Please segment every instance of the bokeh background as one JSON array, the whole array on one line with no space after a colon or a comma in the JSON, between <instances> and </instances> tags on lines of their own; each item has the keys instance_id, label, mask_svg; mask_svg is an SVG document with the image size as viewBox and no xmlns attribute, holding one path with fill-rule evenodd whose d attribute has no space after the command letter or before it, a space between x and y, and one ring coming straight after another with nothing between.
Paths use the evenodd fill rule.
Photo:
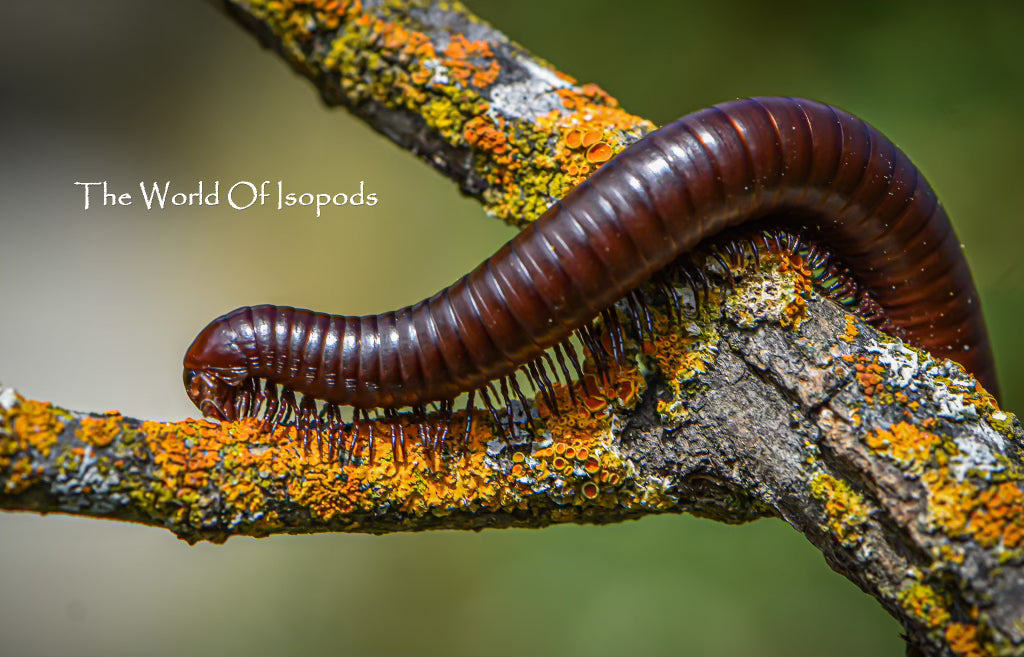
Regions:
<instances>
[{"instance_id":1,"label":"bokeh background","mask_svg":"<svg viewBox=\"0 0 1024 657\"><path fill-rule=\"evenodd\" d=\"M352 314L380 312L421 299L454 280L512 235L443 178L342 111L323 108L311 86L203 0L4 2L5 34L0 43L0 379L28 396L83 410L117 410L138 417L172 421L196 414L181 390L180 358L197 331L211 318L238 305L271 302ZM230 540L225 546L188 546L161 529L71 517L0 514L0 653L25 655L248 654L508 654L901 655L898 627L874 601L834 572L796 532L777 520L733 528L684 516L653 517L623 525L372 537L343 535ZM796 95L828 101L866 118L895 140L929 176L956 223L984 299L1009 411L1024 407L1016 324L1024 297L1024 270L1019 262L1024 165L1024 4L1005 2L774 2L471 0L469 5L519 42L581 80L597 82L634 112L660 123L716 102L749 95ZM361 179L381 200L375 208L345 208L315 219L309 209L235 212L218 207L146 212L139 207L85 210L75 181L109 180L114 188L135 192L139 180L168 180L186 191L198 181L280 180L299 191L351 192Z\"/></svg>"}]
</instances>

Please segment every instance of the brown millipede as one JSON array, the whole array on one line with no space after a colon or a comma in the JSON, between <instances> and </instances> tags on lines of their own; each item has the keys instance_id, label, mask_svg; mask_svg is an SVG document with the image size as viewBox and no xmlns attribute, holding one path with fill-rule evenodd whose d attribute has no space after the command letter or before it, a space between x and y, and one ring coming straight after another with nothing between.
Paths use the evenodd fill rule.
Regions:
<instances>
[{"instance_id":1,"label":"brown millipede","mask_svg":"<svg viewBox=\"0 0 1024 657\"><path fill-rule=\"evenodd\" d=\"M276 306L243 307L214 320L199 334L185 356L185 387L203 414L228 421L263 414L274 427L294 411L301 433L328 432L334 445L343 429L338 406L349 405L366 420L371 408L394 420L397 408L412 407L422 419L426 403L439 403L442 417L451 418L453 399L468 391L470 409L479 393L493 416L496 381L507 404L511 394L527 403L514 375L521 369L553 403L549 374L581 377L580 363L567 341L575 334L599 361L604 353L590 322L601 315L622 344L613 304L625 298L624 309L637 329L648 330L649 317L635 289L723 230L769 219L786 233L775 233L777 247L804 248L799 235L820 240L851 272L874 314L918 346L961 363L992 393L998 395L996 375L978 295L961 248L943 208L921 173L898 148L867 123L835 108L808 100L764 98L730 102L689 115L639 140L597 172L465 277L432 297L410 307L374 316L346 317ZM857 294L844 276L834 276L830 291ZM814 247L809 256L822 265L830 258ZM703 283L686 274L695 294ZM318 414L315 400L326 402ZM352 436L350 453L360 436Z\"/></svg>"}]
</instances>

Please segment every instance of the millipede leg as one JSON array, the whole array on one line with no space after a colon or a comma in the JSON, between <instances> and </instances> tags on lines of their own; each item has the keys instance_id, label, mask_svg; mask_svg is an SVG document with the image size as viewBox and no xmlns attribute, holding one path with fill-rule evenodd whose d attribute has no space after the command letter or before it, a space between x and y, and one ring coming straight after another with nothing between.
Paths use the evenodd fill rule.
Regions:
<instances>
[{"instance_id":1,"label":"millipede leg","mask_svg":"<svg viewBox=\"0 0 1024 657\"><path fill-rule=\"evenodd\" d=\"M343 428L340 422L339 409L335 404L329 403L323 407L324 424L327 428L328 438L328 460L333 461L336 453L336 446L340 438L339 433Z\"/></svg>"},{"instance_id":2,"label":"millipede leg","mask_svg":"<svg viewBox=\"0 0 1024 657\"><path fill-rule=\"evenodd\" d=\"M249 377L242 384L240 394L236 396L236 404L235 408L236 414L236 418L241 419L250 417L253 402L258 392L258 387L253 377Z\"/></svg>"},{"instance_id":3,"label":"millipede leg","mask_svg":"<svg viewBox=\"0 0 1024 657\"><path fill-rule=\"evenodd\" d=\"M314 399L308 395L304 395L298 409L296 420L297 434L302 442L304 454L308 455L309 448L311 441L313 430L316 427L318 443L320 443L319 429L315 425L313 421L316 409Z\"/></svg>"},{"instance_id":4,"label":"millipede leg","mask_svg":"<svg viewBox=\"0 0 1024 657\"><path fill-rule=\"evenodd\" d=\"M574 405L578 403L572 378L567 368L562 350L564 343L554 345L553 349L557 361L563 374L566 385L568 387L571 399ZM582 379L582 374L580 371L579 375ZM567 348L572 349L571 344Z\"/></svg>"},{"instance_id":5,"label":"millipede leg","mask_svg":"<svg viewBox=\"0 0 1024 657\"><path fill-rule=\"evenodd\" d=\"M390 408L385 408L383 411L384 420L388 427L388 435L394 461L397 465L398 460L397 445L396 446L397 434L394 424L394 410Z\"/></svg>"},{"instance_id":6,"label":"millipede leg","mask_svg":"<svg viewBox=\"0 0 1024 657\"><path fill-rule=\"evenodd\" d=\"M473 421L474 405L476 390L472 390L468 393L468 397L465 411L466 415L466 428L463 443L464 448L468 449L470 443L470 439Z\"/></svg>"},{"instance_id":7,"label":"millipede leg","mask_svg":"<svg viewBox=\"0 0 1024 657\"><path fill-rule=\"evenodd\" d=\"M316 428L317 442L317 450L321 461L325 461L324 443L325 433L328 446L330 442L329 423L327 417L327 412L328 404L325 404L319 413L315 413L313 419Z\"/></svg>"},{"instance_id":8,"label":"millipede leg","mask_svg":"<svg viewBox=\"0 0 1024 657\"><path fill-rule=\"evenodd\" d=\"M512 387L522 406L529 426L533 429L533 422L530 403L519 386L518 381L514 375L509 375L507 378L511 381Z\"/></svg>"},{"instance_id":9,"label":"millipede leg","mask_svg":"<svg viewBox=\"0 0 1024 657\"><path fill-rule=\"evenodd\" d=\"M594 333L589 322L581 326L578 332L584 345L589 349L592 355L600 377L604 380L608 380L609 376L609 367L604 358L605 354L603 348L595 338Z\"/></svg>"},{"instance_id":10,"label":"millipede leg","mask_svg":"<svg viewBox=\"0 0 1024 657\"><path fill-rule=\"evenodd\" d=\"M674 326L682 324L683 318L682 302L679 294L673 285L666 283L663 289L666 295L668 306L670 309L670 320Z\"/></svg>"},{"instance_id":11,"label":"millipede leg","mask_svg":"<svg viewBox=\"0 0 1024 657\"><path fill-rule=\"evenodd\" d=\"M539 359L527 363L528 371L535 387L540 390L548 407L553 414L558 414L558 410L557 403L555 399L554 390L549 379L542 371L542 364Z\"/></svg>"},{"instance_id":12,"label":"millipede leg","mask_svg":"<svg viewBox=\"0 0 1024 657\"><path fill-rule=\"evenodd\" d=\"M508 384L509 376L505 376L500 379L500 390L505 403L506 413L509 424L510 437L517 437L518 433L516 430L509 392L509 386Z\"/></svg>"},{"instance_id":13,"label":"millipede leg","mask_svg":"<svg viewBox=\"0 0 1024 657\"><path fill-rule=\"evenodd\" d=\"M637 311L634 305L634 301L630 295L626 295L622 300L625 301L624 313L632 331L638 336L642 343L642 335Z\"/></svg>"},{"instance_id":14,"label":"millipede leg","mask_svg":"<svg viewBox=\"0 0 1024 657\"><path fill-rule=\"evenodd\" d=\"M404 431L404 426L396 409L385 409L386 416L390 411L390 418L389 425L391 429L391 437L393 458L396 464L407 462L406 439Z\"/></svg>"},{"instance_id":15,"label":"millipede leg","mask_svg":"<svg viewBox=\"0 0 1024 657\"><path fill-rule=\"evenodd\" d=\"M549 407L554 415L559 415L560 412L554 387L546 369L543 359L539 358L532 363L538 371L549 398L550 403ZM542 355L550 364L550 358L545 351ZM552 368L552 376L557 383L557 376Z\"/></svg>"},{"instance_id":16,"label":"millipede leg","mask_svg":"<svg viewBox=\"0 0 1024 657\"><path fill-rule=\"evenodd\" d=\"M729 284L730 288L735 287L735 279L729 266L716 250L712 250L709 255L720 265Z\"/></svg>"},{"instance_id":17,"label":"millipede leg","mask_svg":"<svg viewBox=\"0 0 1024 657\"><path fill-rule=\"evenodd\" d=\"M696 279L700 285L702 297L705 303L709 302L711 294L710 284L703 270L697 268L694 272Z\"/></svg>"},{"instance_id":18,"label":"millipede leg","mask_svg":"<svg viewBox=\"0 0 1024 657\"><path fill-rule=\"evenodd\" d=\"M539 393L546 399L546 391L542 390L540 380L534 368L530 367L531 361L520 366L517 372L525 375L533 391Z\"/></svg>"},{"instance_id":19,"label":"millipede leg","mask_svg":"<svg viewBox=\"0 0 1024 657\"><path fill-rule=\"evenodd\" d=\"M352 428L350 432L351 441L344 460L345 464L350 465L354 463L357 446L361 438L361 429L358 414L358 409L353 409L353 415Z\"/></svg>"},{"instance_id":20,"label":"millipede leg","mask_svg":"<svg viewBox=\"0 0 1024 657\"><path fill-rule=\"evenodd\" d=\"M498 416L497 412L488 395L487 389L489 387L497 400L497 393L494 389L492 384L488 382L487 386L480 388L481 394L487 408L490 413L495 424L495 428L507 438L509 437L502 427L502 424Z\"/></svg>"},{"instance_id":21,"label":"millipede leg","mask_svg":"<svg viewBox=\"0 0 1024 657\"><path fill-rule=\"evenodd\" d=\"M664 300L665 305L670 324L678 324L679 317L676 313L677 305L675 302L675 293L673 288L668 279L664 274L664 269L656 277L652 279L657 291Z\"/></svg>"},{"instance_id":22,"label":"millipede leg","mask_svg":"<svg viewBox=\"0 0 1024 657\"><path fill-rule=\"evenodd\" d=\"M293 414L297 415L297 402L293 391L289 389L285 388L282 393L281 398L281 411L279 411L279 415L284 414L280 424L287 424L292 418Z\"/></svg>"},{"instance_id":23,"label":"millipede leg","mask_svg":"<svg viewBox=\"0 0 1024 657\"><path fill-rule=\"evenodd\" d=\"M369 433L369 443L368 447L369 463L371 466L375 460L375 452L376 446L374 425L372 423L368 409L361 409L361 412L366 423Z\"/></svg>"},{"instance_id":24,"label":"millipede leg","mask_svg":"<svg viewBox=\"0 0 1024 657\"><path fill-rule=\"evenodd\" d=\"M582 370L581 365L572 344L567 343L563 343L566 353L573 368L577 375L585 394L593 394L588 391L586 379ZM572 398L576 401L575 394Z\"/></svg>"},{"instance_id":25,"label":"millipede leg","mask_svg":"<svg viewBox=\"0 0 1024 657\"><path fill-rule=\"evenodd\" d=\"M286 389L282 389L279 405L272 421L271 429L271 433L276 433L277 428L282 424L286 424L291 414L291 406L289 402L289 397L292 404L294 403L294 397L291 392Z\"/></svg>"},{"instance_id":26,"label":"millipede leg","mask_svg":"<svg viewBox=\"0 0 1024 657\"><path fill-rule=\"evenodd\" d=\"M233 401L231 402L233 415L236 418L243 418L242 409L247 392L243 389L240 389L234 393Z\"/></svg>"},{"instance_id":27,"label":"millipede leg","mask_svg":"<svg viewBox=\"0 0 1024 657\"><path fill-rule=\"evenodd\" d=\"M439 451L444 448L447 438L450 433L453 419L453 400L450 399L441 401L441 410L442 430L439 438L437 441L437 446Z\"/></svg>"},{"instance_id":28,"label":"millipede leg","mask_svg":"<svg viewBox=\"0 0 1024 657\"><path fill-rule=\"evenodd\" d=\"M736 247L735 240L729 239L719 245L716 249L721 253L723 253L728 263L730 269L736 266Z\"/></svg>"},{"instance_id":29,"label":"millipede leg","mask_svg":"<svg viewBox=\"0 0 1024 657\"><path fill-rule=\"evenodd\" d=\"M757 238L756 236L750 240L750 246L753 253L755 271L760 272L761 264L761 260L760 251L757 245Z\"/></svg>"},{"instance_id":30,"label":"millipede leg","mask_svg":"<svg viewBox=\"0 0 1024 657\"><path fill-rule=\"evenodd\" d=\"M601 311L601 315L608 333L612 350L612 357L618 362L624 361L624 344L620 342L621 330L621 326L619 325L615 316L615 311L611 308L607 308Z\"/></svg>"},{"instance_id":31,"label":"millipede leg","mask_svg":"<svg viewBox=\"0 0 1024 657\"><path fill-rule=\"evenodd\" d=\"M266 397L264 392L261 390L260 379L253 377L252 382L254 397L253 404L250 410L250 417L259 417L261 409Z\"/></svg>"},{"instance_id":32,"label":"millipede leg","mask_svg":"<svg viewBox=\"0 0 1024 657\"><path fill-rule=\"evenodd\" d=\"M551 372L551 377L554 381L554 385L558 385L563 384L567 385L571 384L571 381L567 379L563 382L549 353L546 350L542 355ZM569 373L565 372L567 378Z\"/></svg>"},{"instance_id":33,"label":"millipede leg","mask_svg":"<svg viewBox=\"0 0 1024 657\"><path fill-rule=\"evenodd\" d=\"M690 290L694 299L694 312L692 317L697 317L699 314L701 299L700 292L688 266L684 266L680 271L681 275L685 280L685 284Z\"/></svg>"},{"instance_id":34,"label":"millipede leg","mask_svg":"<svg viewBox=\"0 0 1024 657\"><path fill-rule=\"evenodd\" d=\"M398 445L401 452L401 459L403 463L407 460L406 439L404 428L404 425L398 416L397 411L394 411L398 432ZM395 451L395 458L397 463L398 457L398 451Z\"/></svg>"},{"instance_id":35,"label":"millipede leg","mask_svg":"<svg viewBox=\"0 0 1024 657\"><path fill-rule=\"evenodd\" d=\"M647 333L644 321L643 305L642 301L639 297L635 289L626 295L625 299L631 315L633 319L633 328L639 341L643 343L647 342L646 336Z\"/></svg>"},{"instance_id":36,"label":"millipede leg","mask_svg":"<svg viewBox=\"0 0 1024 657\"><path fill-rule=\"evenodd\" d=\"M261 432L267 432L279 408L279 404L275 385L268 381L265 387L264 394L266 398L266 406L264 410L264 418L260 428Z\"/></svg>"},{"instance_id":37,"label":"millipede leg","mask_svg":"<svg viewBox=\"0 0 1024 657\"><path fill-rule=\"evenodd\" d=\"M634 290L631 294L634 295L640 310L642 312L645 325L651 342L653 343L655 337L654 332L653 321L648 307L640 297L638 291Z\"/></svg>"}]
</instances>

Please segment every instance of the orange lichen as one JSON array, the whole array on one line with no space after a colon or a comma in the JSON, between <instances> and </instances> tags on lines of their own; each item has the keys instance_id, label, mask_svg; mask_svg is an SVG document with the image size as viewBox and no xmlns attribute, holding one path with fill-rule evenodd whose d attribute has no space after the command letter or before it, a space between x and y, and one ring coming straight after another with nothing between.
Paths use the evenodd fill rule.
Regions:
<instances>
[{"instance_id":1,"label":"orange lichen","mask_svg":"<svg viewBox=\"0 0 1024 657\"><path fill-rule=\"evenodd\" d=\"M784 327L798 329L809 316L807 301L804 296L797 294L786 307L780 320L780 324Z\"/></svg>"},{"instance_id":2,"label":"orange lichen","mask_svg":"<svg viewBox=\"0 0 1024 657\"><path fill-rule=\"evenodd\" d=\"M357 14L362 11L362 3L358 0L274 0L268 1L254 0L250 4L251 9L256 16L263 20L286 41L290 55L298 58L298 50L294 44L310 41L314 33L326 30L336 30L349 14Z\"/></svg>"},{"instance_id":3,"label":"orange lichen","mask_svg":"<svg viewBox=\"0 0 1024 657\"><path fill-rule=\"evenodd\" d=\"M851 314L847 314L846 319L846 325L845 332L839 336L839 339L850 344L854 343L859 334L859 329L858 329L855 317Z\"/></svg>"},{"instance_id":4,"label":"orange lichen","mask_svg":"<svg viewBox=\"0 0 1024 657\"><path fill-rule=\"evenodd\" d=\"M86 443L99 448L107 447L120 435L123 418L118 412L112 412L103 417L87 417L82 419L80 427L76 432L76 437Z\"/></svg>"},{"instance_id":5,"label":"orange lichen","mask_svg":"<svg viewBox=\"0 0 1024 657\"><path fill-rule=\"evenodd\" d=\"M959 657L985 657L988 653L979 642L978 627L973 624L955 622L949 624L944 635L952 652Z\"/></svg>"},{"instance_id":6,"label":"orange lichen","mask_svg":"<svg viewBox=\"0 0 1024 657\"><path fill-rule=\"evenodd\" d=\"M856 378L869 403L872 403L875 395L884 392L884 383L886 376L886 369L882 366L873 362L865 363L856 363L855 368Z\"/></svg>"},{"instance_id":7,"label":"orange lichen","mask_svg":"<svg viewBox=\"0 0 1024 657\"><path fill-rule=\"evenodd\" d=\"M604 134L602 129L591 129L586 131L581 140L582 147L589 148L601 141Z\"/></svg>"},{"instance_id":8,"label":"orange lichen","mask_svg":"<svg viewBox=\"0 0 1024 657\"><path fill-rule=\"evenodd\" d=\"M34 466L32 451L44 459L50 458L65 427L65 421L71 417L55 408L51 404L18 398L17 403L5 414L0 414L0 472L6 479L3 490L6 494L15 494L28 489L43 473L43 466Z\"/></svg>"},{"instance_id":9,"label":"orange lichen","mask_svg":"<svg viewBox=\"0 0 1024 657\"><path fill-rule=\"evenodd\" d=\"M890 430L881 429L874 433L869 432L866 437L867 443L872 449L885 453L903 466L917 465L917 469L920 470L920 462L929 459L933 449L941 443L940 438L934 434L921 430L914 426L905 422L890 426Z\"/></svg>"},{"instance_id":10,"label":"orange lichen","mask_svg":"<svg viewBox=\"0 0 1024 657\"><path fill-rule=\"evenodd\" d=\"M595 144L588 149L586 153L586 158L589 163L603 163L611 159L615 153L612 147L608 144L602 142L602 143Z\"/></svg>"},{"instance_id":11,"label":"orange lichen","mask_svg":"<svg viewBox=\"0 0 1024 657\"><path fill-rule=\"evenodd\" d=\"M932 523L952 537L970 536L980 545L988 549L1013 550L1024 547L1024 496L1017 481L1002 482L980 491L968 481L957 482L946 465L935 470L927 472L921 477L929 489L929 516Z\"/></svg>"},{"instance_id":12,"label":"orange lichen","mask_svg":"<svg viewBox=\"0 0 1024 657\"><path fill-rule=\"evenodd\" d=\"M595 85L584 85L579 88L567 88L555 90L562 100L563 107L572 113L555 112L541 119L537 124L541 129L561 136L558 146L556 161L562 175L553 179L554 186L548 191L552 196L560 197L587 178L594 170L653 127L648 123L621 110L613 99Z\"/></svg>"},{"instance_id":13,"label":"orange lichen","mask_svg":"<svg viewBox=\"0 0 1024 657\"><path fill-rule=\"evenodd\" d=\"M598 497L600 490L597 484L591 481L583 484L581 488L581 492L585 498L593 500Z\"/></svg>"},{"instance_id":14,"label":"orange lichen","mask_svg":"<svg viewBox=\"0 0 1024 657\"><path fill-rule=\"evenodd\" d=\"M49 458L60 434L64 431L66 415L54 408L51 403L28 400L23 400L10 412L9 419L14 433L25 438L26 444L22 447L36 450L45 458Z\"/></svg>"},{"instance_id":15,"label":"orange lichen","mask_svg":"<svg viewBox=\"0 0 1024 657\"><path fill-rule=\"evenodd\" d=\"M999 546L1004 549L1011 550L1024 546L1024 494L1015 482L1004 482L985 491L978 497L976 510L971 517L971 526L974 531L975 540L981 545L987 548Z\"/></svg>"},{"instance_id":16,"label":"orange lichen","mask_svg":"<svg viewBox=\"0 0 1024 657\"><path fill-rule=\"evenodd\" d=\"M315 449L308 456L297 452L291 467L302 476L291 478L289 494L296 503L310 507L318 519L330 521L354 512L371 511L386 504L411 515L445 515L463 507L475 508L480 506L493 509L519 504L508 497L510 491L486 464L486 441L491 438L490 433L482 428L474 431L474 440L465 453L440 455L424 451L415 425L404 426L407 442L405 450L397 455L392 453L389 443L389 431L385 425L374 425L377 446L373 461L363 459L358 464L342 468L334 459L323 459ZM515 477L524 473L522 464L516 464ZM459 429L457 421L452 430Z\"/></svg>"},{"instance_id":17,"label":"orange lichen","mask_svg":"<svg viewBox=\"0 0 1024 657\"><path fill-rule=\"evenodd\" d=\"M588 395L584 397L583 402L584 406L593 414L599 413L606 409L608 402L606 398L598 395Z\"/></svg>"},{"instance_id":18,"label":"orange lichen","mask_svg":"<svg viewBox=\"0 0 1024 657\"><path fill-rule=\"evenodd\" d=\"M499 77L501 69L487 41L470 41L465 36L456 34L444 52L445 58L443 62L451 71L454 77L464 84L480 87L487 87L493 84ZM489 60L486 69L481 69L482 64L481 60Z\"/></svg>"}]
</instances>

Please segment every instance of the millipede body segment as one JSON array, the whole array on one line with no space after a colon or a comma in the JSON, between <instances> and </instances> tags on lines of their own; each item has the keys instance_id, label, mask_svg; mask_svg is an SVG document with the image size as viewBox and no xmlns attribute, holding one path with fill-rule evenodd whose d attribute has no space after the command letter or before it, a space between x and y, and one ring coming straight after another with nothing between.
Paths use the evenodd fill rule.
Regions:
<instances>
[{"instance_id":1,"label":"millipede body segment","mask_svg":"<svg viewBox=\"0 0 1024 657\"><path fill-rule=\"evenodd\" d=\"M593 351L600 348L590 324L598 315L614 322L614 304L626 297L638 316L636 288L724 230L768 220L786 232L810 236L827 246L883 311L886 323L899 329L911 343L962 363L992 393L998 395L994 365L977 292L957 237L933 190L907 156L867 123L833 107L803 99L763 98L731 102L691 114L643 138L616 157L470 273L438 294L412 306L375 316L346 317L276 306L242 307L215 320L197 337L185 357L185 384L191 399L206 415L228 420L257 415L262 404L268 420L281 421L286 410L295 412L301 429L338 428L338 406L348 405L366 417L367 409L421 409L435 401L450 419L455 396L479 393L492 413L493 382L500 382L507 402L509 385L522 398L513 374L522 368L542 391L551 389L546 372L581 375L574 350L564 345L574 333ZM313 400L326 402L319 414Z\"/></svg>"}]
</instances>

